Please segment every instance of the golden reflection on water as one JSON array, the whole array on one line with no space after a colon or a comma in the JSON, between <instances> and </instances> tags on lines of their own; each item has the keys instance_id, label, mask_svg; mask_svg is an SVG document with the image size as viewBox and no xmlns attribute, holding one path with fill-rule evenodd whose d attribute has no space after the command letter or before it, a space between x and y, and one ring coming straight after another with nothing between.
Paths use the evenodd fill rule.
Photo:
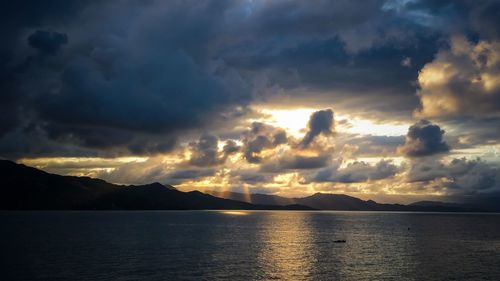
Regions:
<instances>
[{"instance_id":1,"label":"golden reflection on water","mask_svg":"<svg viewBox=\"0 0 500 281\"><path fill-rule=\"evenodd\" d=\"M306 213L295 213L292 220L284 213L267 213L265 217L266 221L261 232L261 241L263 241L263 245L258 256L259 263L263 269L264 275L262 279L267 280L271 279L275 280L302 280L307 279L311 276L311 272L314 261L313 249L311 247L313 239L309 223L308 222Z\"/></svg>"},{"instance_id":2,"label":"golden reflection on water","mask_svg":"<svg viewBox=\"0 0 500 281\"><path fill-rule=\"evenodd\" d=\"M220 213L228 215L235 215L239 216L248 215L249 213L245 211L237 211L233 210L229 210L227 211L220 211Z\"/></svg>"},{"instance_id":3,"label":"golden reflection on water","mask_svg":"<svg viewBox=\"0 0 500 281\"><path fill-rule=\"evenodd\" d=\"M376 215L360 213L319 213L281 211L269 212L234 210L216 211L223 215L233 216L233 222L247 222L239 225L245 225L242 231L255 231L252 251L253 263L255 275L253 280L347 280L351 281L366 280L379 280L389 277L399 280L408 271L413 272L419 270L415 268L415 262L408 253L414 252L414 238L407 225L406 220L398 219L387 220L383 215ZM345 243L336 243L337 240L345 240Z\"/></svg>"}]
</instances>

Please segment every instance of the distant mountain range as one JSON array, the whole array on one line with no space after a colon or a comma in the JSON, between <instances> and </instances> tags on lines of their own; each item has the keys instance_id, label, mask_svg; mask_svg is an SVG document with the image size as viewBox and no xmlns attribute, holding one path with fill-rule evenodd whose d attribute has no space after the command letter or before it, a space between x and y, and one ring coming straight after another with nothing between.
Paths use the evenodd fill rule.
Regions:
<instances>
[{"instance_id":1,"label":"distant mountain range","mask_svg":"<svg viewBox=\"0 0 500 281\"><path fill-rule=\"evenodd\" d=\"M409 205L393 204L381 204L371 200L366 201L346 195L317 193L308 197L298 198L288 198L274 195L211 191L204 193L198 191L184 192L179 191L172 186L155 183L145 185L129 186L111 184L103 180L86 177L62 176L48 173L31 167L5 160L0 160L0 179L2 183L0 190L0 209L5 210L203 210L218 209L263 210L342 210L365 211L447 211L454 212L467 211L471 212L484 211L500 211L500 207L495 204L487 204L486 207L479 204L465 204L424 201L414 203Z\"/></svg>"},{"instance_id":2,"label":"distant mountain range","mask_svg":"<svg viewBox=\"0 0 500 281\"><path fill-rule=\"evenodd\" d=\"M491 204L487 204L483 206L479 203L469 204L449 203L434 201L422 201L413 203L408 205L396 204L383 204L370 200L365 201L351 196L340 194L318 193L306 197L298 198L290 198L273 195L261 194L247 194L225 191L207 191L207 193L217 197L241 201L256 204L278 205L297 204L307 206L319 210L340 210L363 211L412 211L435 212L447 211L450 212L496 212L500 211L500 206L496 206Z\"/></svg>"}]
</instances>

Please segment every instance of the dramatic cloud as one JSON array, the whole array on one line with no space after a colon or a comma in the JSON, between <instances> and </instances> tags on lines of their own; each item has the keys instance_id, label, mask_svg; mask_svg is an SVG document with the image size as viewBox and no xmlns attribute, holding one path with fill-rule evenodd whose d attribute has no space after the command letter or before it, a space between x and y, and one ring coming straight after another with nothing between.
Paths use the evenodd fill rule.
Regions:
<instances>
[{"instance_id":1,"label":"dramatic cloud","mask_svg":"<svg viewBox=\"0 0 500 281\"><path fill-rule=\"evenodd\" d=\"M497 189L500 142L500 0L414 0L318 1L313 4L301 0L183 1L138 0L72 1L55 0L50 3L28 0L0 2L0 113L0 156L61 173L99 177L116 183L135 184L153 182L176 184L183 190L225 188L302 195L319 191L388 194L461 193L488 192Z\"/></svg>"},{"instance_id":2,"label":"dramatic cloud","mask_svg":"<svg viewBox=\"0 0 500 281\"><path fill-rule=\"evenodd\" d=\"M98 169L89 175L107 180L112 182L126 184L145 184L153 182L175 185L194 180L200 180L204 178L214 176L216 169L212 168L185 167L183 162L178 159L169 159L159 156L151 157L144 161L131 161L125 164L117 165L113 163L104 165L105 169ZM57 168L57 166L51 165L51 169ZM101 162L106 163L106 161L98 160ZM96 166L94 165L94 171Z\"/></svg>"},{"instance_id":3,"label":"dramatic cloud","mask_svg":"<svg viewBox=\"0 0 500 281\"><path fill-rule=\"evenodd\" d=\"M450 50L443 50L439 52L433 62L426 64L420 73L418 79L420 87L418 94L421 100L422 108L415 113L419 116L425 117L448 116L498 116L500 112L500 41L480 41L476 43L471 42L462 36L454 36L450 42Z\"/></svg>"},{"instance_id":4,"label":"dramatic cloud","mask_svg":"<svg viewBox=\"0 0 500 281\"><path fill-rule=\"evenodd\" d=\"M215 3L199 3L196 10L190 4L174 3L170 5L157 3L142 4L140 13L129 14L138 7L132 2L127 2L118 9L112 5L95 6L90 3L85 10L85 18L93 24L81 25L77 16L74 22L58 27L66 32L37 30L26 39L18 38L15 44L31 46L40 52L54 55L40 59L33 59L29 51L22 47L7 65L2 65L2 74L13 75L14 82L1 97L15 104L22 101L23 107L12 107L9 111L12 121L24 126L23 131L33 133L33 128L38 128L48 140L104 150L117 146L128 147L133 146L129 141L139 135L148 135L154 139L165 138L170 139L178 132L206 126L209 120L217 121L226 110L245 105L250 101L250 93L236 71L207 56L205 46L210 45L218 16L213 15L222 7ZM134 154L141 151L123 148L122 153ZM130 22L116 30L116 24L120 22ZM148 138L144 138L144 146L156 147L149 144ZM0 148L10 141L0 139ZM5 124L1 128L10 129L15 125ZM158 152L165 151L160 143ZM196 38L197 42L190 42L188 38ZM93 139L94 135L99 135L100 140ZM61 44L66 44L63 51Z\"/></svg>"},{"instance_id":5,"label":"dramatic cloud","mask_svg":"<svg viewBox=\"0 0 500 281\"><path fill-rule=\"evenodd\" d=\"M320 168L324 167L328 165L330 161L330 155L308 156L295 155L291 154L287 154L277 158L272 161L267 162L262 164L260 170L261 172L272 173L281 173L286 172L289 170L307 170Z\"/></svg>"},{"instance_id":6,"label":"dramatic cloud","mask_svg":"<svg viewBox=\"0 0 500 281\"><path fill-rule=\"evenodd\" d=\"M307 128L308 130L301 143L306 148L317 136L321 134L330 135L333 133L333 126L334 122L333 117L333 112L330 108L325 110L321 110L313 113L310 118L308 124Z\"/></svg>"},{"instance_id":7,"label":"dramatic cloud","mask_svg":"<svg viewBox=\"0 0 500 281\"><path fill-rule=\"evenodd\" d=\"M38 139L45 142L54 142L88 148L102 154L115 147L115 154L136 154L127 140L144 134L143 142L152 136L157 140L150 147L159 147L160 154L168 144L158 144L158 139L182 135L186 130L202 130L216 126L233 108L243 108L261 95L274 97L273 89L283 89L292 100L299 102L307 100L318 102L345 101L347 107L371 105L370 112L391 110L408 112L415 107L414 87L408 82L415 78L415 69L403 70L400 61L407 56L417 68L435 52L435 44L420 44L427 49L406 43L420 38L419 26L398 16L402 8L397 9L381 0L372 0L361 5L350 1L323 2L313 6L296 1L226 1L182 2L142 1L73 2L58 1L43 5L35 1L23 4L9 4L2 7L4 43L1 50L2 111L7 115L0 123L0 147L14 155L37 155L27 150L15 152L7 147L13 140L7 138L6 133L19 126L24 134L39 134ZM102 145L90 136L102 135L107 141ZM374 93L398 96L373 99ZM359 103L353 92L365 97L366 102ZM316 136L313 128L306 142L311 141ZM38 58L36 52L53 55ZM401 107L388 105L388 101L398 103ZM147 149L148 153L155 153L154 149ZM305 90L308 94L295 95ZM363 83L359 83L359 77L364 77ZM383 77L391 77L390 83Z\"/></svg>"},{"instance_id":8,"label":"dramatic cloud","mask_svg":"<svg viewBox=\"0 0 500 281\"><path fill-rule=\"evenodd\" d=\"M381 160L373 166L363 161L355 161L342 168L338 165L320 170L312 179L313 182L330 182L349 183L364 182L368 180L379 180L394 176L399 171L399 167L395 165L389 160Z\"/></svg>"},{"instance_id":9,"label":"dramatic cloud","mask_svg":"<svg viewBox=\"0 0 500 281\"><path fill-rule=\"evenodd\" d=\"M251 129L244 134L243 139L243 151L245 159L250 163L260 163L264 157L260 153L267 149L271 149L281 144L286 143L287 139L286 134L282 129L258 122L251 123Z\"/></svg>"},{"instance_id":10,"label":"dramatic cloud","mask_svg":"<svg viewBox=\"0 0 500 281\"><path fill-rule=\"evenodd\" d=\"M432 124L430 121L424 120L419 121L410 127L406 136L405 144L398 149L408 157L419 157L432 155L449 151L449 147L443 139L444 131L437 125Z\"/></svg>"},{"instance_id":11,"label":"dramatic cloud","mask_svg":"<svg viewBox=\"0 0 500 281\"><path fill-rule=\"evenodd\" d=\"M500 169L485 162L479 159L473 160L462 159L454 159L447 163L433 160L413 162L407 174L408 181L413 182L428 182L442 178L442 186L448 189L447 193L471 193L496 191L500 190Z\"/></svg>"},{"instance_id":12,"label":"dramatic cloud","mask_svg":"<svg viewBox=\"0 0 500 281\"><path fill-rule=\"evenodd\" d=\"M393 1L388 1L396 4L403 15L424 26L450 33L471 33L488 39L499 38L500 34L498 27L499 21L497 12L500 7L500 3L496 0L479 0L475 1L463 0L443 0L439 1L431 0L405 1L395 0Z\"/></svg>"},{"instance_id":13,"label":"dramatic cloud","mask_svg":"<svg viewBox=\"0 0 500 281\"><path fill-rule=\"evenodd\" d=\"M201 167L212 166L222 164L226 159L219 153L218 146L218 141L217 137L207 134L202 135L197 143L190 143L192 154L189 163L192 165Z\"/></svg>"},{"instance_id":14,"label":"dramatic cloud","mask_svg":"<svg viewBox=\"0 0 500 281\"><path fill-rule=\"evenodd\" d=\"M68 38L66 34L55 32L37 30L35 33L31 34L28 38L29 45L43 53L51 54L53 55L57 53L62 46L68 42Z\"/></svg>"},{"instance_id":15,"label":"dramatic cloud","mask_svg":"<svg viewBox=\"0 0 500 281\"><path fill-rule=\"evenodd\" d=\"M226 158L229 155L233 154L239 151L240 150L240 146L238 146L236 142L232 140L227 140L224 145L223 147L223 151Z\"/></svg>"}]
</instances>

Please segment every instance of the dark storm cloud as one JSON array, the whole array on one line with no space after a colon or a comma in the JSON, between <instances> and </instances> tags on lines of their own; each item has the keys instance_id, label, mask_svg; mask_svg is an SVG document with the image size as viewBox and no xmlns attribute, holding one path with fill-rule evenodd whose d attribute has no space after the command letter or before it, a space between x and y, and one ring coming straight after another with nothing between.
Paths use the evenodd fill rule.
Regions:
<instances>
[{"instance_id":1,"label":"dark storm cloud","mask_svg":"<svg viewBox=\"0 0 500 281\"><path fill-rule=\"evenodd\" d=\"M310 117L308 122L307 129L308 130L301 143L306 148L317 136L321 134L330 135L333 133L333 126L334 122L333 117L333 112L330 108L325 110L315 111Z\"/></svg>"},{"instance_id":2,"label":"dark storm cloud","mask_svg":"<svg viewBox=\"0 0 500 281\"><path fill-rule=\"evenodd\" d=\"M35 33L31 34L28 38L29 45L43 53L51 54L53 55L57 53L62 46L68 42L68 38L66 34L56 32L37 30Z\"/></svg>"},{"instance_id":3,"label":"dark storm cloud","mask_svg":"<svg viewBox=\"0 0 500 281\"><path fill-rule=\"evenodd\" d=\"M236 108L244 108L256 98L264 100L279 98L274 89L291 98L289 102L304 105L333 104L379 118L385 114L410 119L410 113L420 103L415 93L418 70L430 61L452 31L492 39L498 35L498 18L493 10L499 5L494 1L362 1L320 1L314 4L297 1L129 1L3 1L0 5L2 43L0 47L0 109L4 117L0 121L0 150L12 155L36 156L42 153L27 149L11 150L9 145L15 142L14 136L31 136L46 143L46 147L59 143L63 145L58 153L68 154L66 145L84 153L104 154L112 149L118 154L154 153L167 151L175 138L190 130L207 131L207 127L217 127ZM243 149L249 161L260 162L262 150L287 142L284 132L274 135L261 135L248 140ZM313 140L316 134L312 130L304 144ZM401 60L409 58L412 65L401 66ZM138 138L144 143L145 149L139 149ZM463 25L455 23L463 17ZM102 141L94 137L103 134Z\"/></svg>"},{"instance_id":4,"label":"dark storm cloud","mask_svg":"<svg viewBox=\"0 0 500 281\"><path fill-rule=\"evenodd\" d=\"M259 21L265 31L250 29L246 34L250 39L258 38L257 43L266 47L256 48L255 43L242 44L227 51L225 58L228 63L259 77L257 91L262 84L284 90L291 97L290 101L298 105L310 105L317 106L326 103L340 105L346 108L364 109L367 115L382 115L393 114L401 117L407 115L418 105L418 99L414 96L415 86L412 82L417 78L417 69L433 58L440 45L438 41L440 34L432 29L426 28L399 15L397 11L383 8L386 1L365 1L362 5L355 1L335 1L323 2L319 5L306 5L297 1L285 1L262 10L274 11L272 23L280 25L271 25L271 21L264 19ZM249 19L264 17L270 14L258 10L248 15ZM411 58L413 67L400 66L403 58ZM276 40L277 35L272 32L280 27L279 37L283 40ZM281 11L272 7L287 7ZM279 94L275 102L280 103ZM362 98L365 102L359 102Z\"/></svg>"},{"instance_id":5,"label":"dark storm cloud","mask_svg":"<svg viewBox=\"0 0 500 281\"><path fill-rule=\"evenodd\" d=\"M124 155L153 155L159 153L172 151L177 145L175 136L147 134L139 132L126 131L109 128L96 128L76 127L68 125L64 125L50 124L50 128L40 126L28 125L27 127L21 126L14 130L9 131L4 138L0 139L0 155L12 159L21 158L28 155L47 156L59 156L72 157L85 155L86 156L95 156L110 157Z\"/></svg>"},{"instance_id":6,"label":"dark storm cloud","mask_svg":"<svg viewBox=\"0 0 500 281\"><path fill-rule=\"evenodd\" d=\"M443 139L444 131L437 125L433 124L429 121L425 120L421 120L409 128L404 145L400 147L400 151L409 157L419 157L432 155L447 152L451 149Z\"/></svg>"},{"instance_id":7,"label":"dark storm cloud","mask_svg":"<svg viewBox=\"0 0 500 281\"><path fill-rule=\"evenodd\" d=\"M334 39L325 42L320 39L310 39L318 42L300 43L294 49L275 53L270 57L244 57L250 62L227 60L232 65L249 71L258 82L254 87L257 92L262 91L264 96L268 96L271 103L281 104L283 90L289 98L290 105L318 107L327 104L335 104L337 108L352 109L370 118L390 115L408 119L409 114L418 104L418 99L414 94L416 89L414 81L417 77L417 69L432 59L437 47L433 39L429 44L401 48L392 46L383 46L356 54L345 53L341 43ZM414 67L401 66L401 60L409 55L414 62ZM281 89L274 93L272 89ZM358 82L363 79L363 83Z\"/></svg>"},{"instance_id":8,"label":"dark storm cloud","mask_svg":"<svg viewBox=\"0 0 500 281\"><path fill-rule=\"evenodd\" d=\"M74 1L56 0L48 2L44 2L33 0L26 0L22 1L2 1L0 4L0 17L2 22L0 29L2 35L3 43L0 47L0 51L14 51L8 49L14 45L16 40L23 35L23 30L45 26L57 25L68 22L75 19L87 6L91 6L98 1L82 1L78 0Z\"/></svg>"},{"instance_id":9,"label":"dark storm cloud","mask_svg":"<svg viewBox=\"0 0 500 281\"><path fill-rule=\"evenodd\" d=\"M26 38L29 34L27 30L54 24L59 24L75 16L85 6L91 3L90 1L70 1L56 0L49 3L38 1L30 1L0 1L0 33L2 40L2 44L0 44L0 112L2 112L2 118L0 118L0 138L4 136L8 131L16 130L22 121L21 112L22 108L26 107L26 102L19 88L27 83L19 77L20 72L25 71L26 65L23 60L19 61L19 56L18 51L22 49L22 45L27 43Z\"/></svg>"},{"instance_id":10,"label":"dark storm cloud","mask_svg":"<svg viewBox=\"0 0 500 281\"><path fill-rule=\"evenodd\" d=\"M272 22L287 22L290 29L282 27L286 40L264 49L259 53L245 51L251 44L242 46L228 61L238 67L265 74L265 82L289 92L292 101L298 105L318 105L326 103L335 104L340 107L363 111L358 113L382 119L390 115L400 118L408 118L419 102L415 94L418 72L425 64L432 60L437 51L445 46L450 34L463 33L472 38L482 37L493 38L485 34L485 30L500 31L493 15L498 1L369 1L362 7L356 2L335 1L312 7L302 7L298 11L294 10L301 4L285 2L287 7L296 12L288 17L278 11ZM309 37L300 32L306 27L311 34L321 33L321 35ZM474 27L474 21L484 22L484 27ZM410 66L400 64L404 58L412 62ZM330 25L337 27L326 31L321 28ZM358 14L350 14L355 6ZM345 36L354 30L355 36ZM358 40L357 48L350 48ZM289 31L293 28L298 29L296 33ZM276 103L281 100L279 94ZM343 13L342 17L335 13ZM331 16L334 20L328 21Z\"/></svg>"},{"instance_id":11,"label":"dark storm cloud","mask_svg":"<svg viewBox=\"0 0 500 281\"><path fill-rule=\"evenodd\" d=\"M81 18L67 19L62 22L51 22L51 30L63 29L67 35L60 32L37 30L24 39L18 34L12 38L12 45L28 44L40 52L55 55L41 60L32 60L28 49L16 55L20 65L2 64L2 81L12 78L16 80L2 95L3 104L11 103L10 109L5 111L10 117L2 120L2 134L23 123L25 130L36 126L50 139L67 142L75 140L74 144L95 149L108 150L110 146L125 146L130 148L125 153L141 153L141 150L161 152L172 146L170 141L165 144L150 144L146 138L143 149L127 141L139 134L149 134L155 139L163 138L172 139L176 132L205 126L209 119L216 121L220 113L234 106L245 105L250 99L249 93L237 72L208 57L207 53L217 25L217 13L223 12L225 6L224 2L213 2L197 3L193 6L187 3L161 3L128 1L95 5L89 2L84 9L86 25L80 25ZM11 21L20 34L27 27L45 27L45 21L33 22L25 27L23 21ZM132 13L139 6L141 13ZM10 140L0 140L1 146ZM101 135L101 140L92 136ZM67 45L62 51L61 44ZM131 23L125 25L125 19Z\"/></svg>"},{"instance_id":12,"label":"dark storm cloud","mask_svg":"<svg viewBox=\"0 0 500 281\"><path fill-rule=\"evenodd\" d=\"M488 39L493 38L500 38L500 29L498 28L500 25L500 2L496 0L490 0L477 4L472 11L470 17L471 24L475 30L481 34L484 37Z\"/></svg>"},{"instance_id":13,"label":"dark storm cloud","mask_svg":"<svg viewBox=\"0 0 500 281\"><path fill-rule=\"evenodd\" d=\"M443 0L439 1L429 0L420 0L418 1L408 1L405 5L403 13L413 18L413 20L421 22L423 24L433 24L433 28L445 30L454 33L458 32L463 33L475 34L488 39L500 37L500 31L498 27L500 23L499 15L500 2L496 0L481 0L477 1L461 0Z\"/></svg>"},{"instance_id":14,"label":"dark storm cloud","mask_svg":"<svg viewBox=\"0 0 500 281\"><path fill-rule=\"evenodd\" d=\"M90 148L84 148L73 145L68 145L59 141L48 138L46 132L37 127L32 127L28 129L18 128L7 131L4 136L0 141L0 156L13 160L24 157L28 155L36 155L40 157L75 156L85 155L89 157L96 156L99 154Z\"/></svg>"}]
</instances>

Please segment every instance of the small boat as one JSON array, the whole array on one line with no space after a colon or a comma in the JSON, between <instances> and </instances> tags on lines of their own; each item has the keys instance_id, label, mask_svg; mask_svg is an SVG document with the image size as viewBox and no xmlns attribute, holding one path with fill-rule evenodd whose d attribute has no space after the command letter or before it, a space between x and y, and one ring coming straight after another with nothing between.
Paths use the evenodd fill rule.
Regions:
<instances>
[{"instance_id":1,"label":"small boat","mask_svg":"<svg viewBox=\"0 0 500 281\"><path fill-rule=\"evenodd\" d=\"M346 243L346 240L334 240L336 241L332 241L335 243Z\"/></svg>"}]
</instances>

